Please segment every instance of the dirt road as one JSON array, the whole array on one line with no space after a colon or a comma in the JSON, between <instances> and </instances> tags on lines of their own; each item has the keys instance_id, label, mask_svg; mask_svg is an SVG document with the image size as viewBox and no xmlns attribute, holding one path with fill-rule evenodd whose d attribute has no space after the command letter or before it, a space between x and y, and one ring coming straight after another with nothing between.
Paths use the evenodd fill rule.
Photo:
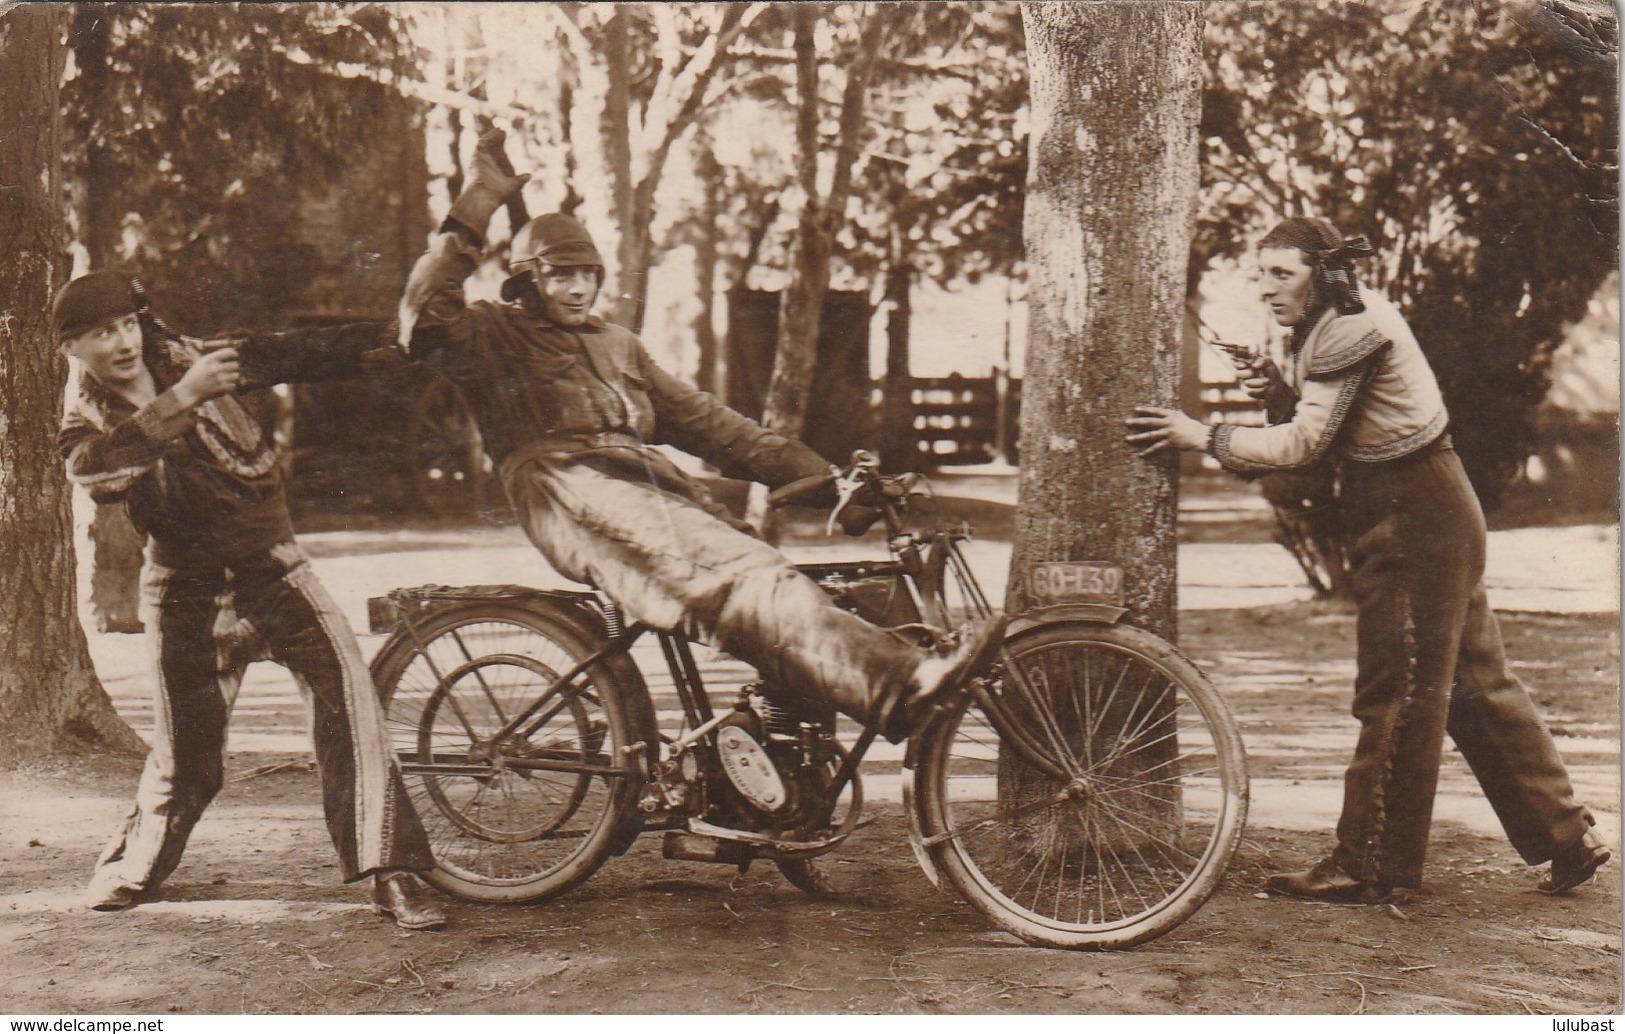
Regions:
<instances>
[{"instance_id":1,"label":"dirt road","mask_svg":"<svg viewBox=\"0 0 1625 1034\"><path fill-rule=\"evenodd\" d=\"M847 892L832 902L809 902L766 865L742 874L732 868L663 860L651 836L560 901L527 908L446 903L453 925L442 933L402 934L364 909L362 889L338 884L320 812L298 695L278 667L253 668L235 710L228 787L200 826L163 899L114 916L83 911L81 892L92 861L129 806L139 759L100 759L0 775L0 972L0 1012L15 1013L1157 1013L1601 1013L1620 1009L1620 864L1574 896L1548 899L1504 840L1459 756L1446 756L1425 888L1398 907L1329 906L1274 899L1259 892L1266 873L1311 862L1327 851L1355 726L1346 713L1352 669L1352 615L1292 598L1246 609L1191 608L1188 594L1181 643L1224 692L1243 727L1254 793L1248 833L1223 887L1194 918L1165 938L1126 953L1081 954L1025 948L923 877L908 848L903 821L879 774L870 793L875 824L859 831L825 868ZM1509 651L1536 690L1583 798L1596 809L1606 838L1619 842L1618 615L1570 605L1571 613L1505 615ZM373 583L512 581L507 532L490 532L490 541L313 536L319 570L359 623ZM121 708L139 730L151 726L144 648L139 637L102 636L96 643L98 666ZM1531 540L1501 579L1537 570L1541 551L1590 543L1608 563L1584 562L1586 577L1611 579L1612 538L1566 529L1576 540L1554 547ZM1211 582L1274 570L1228 544L1231 561L1186 566Z\"/></svg>"}]
</instances>

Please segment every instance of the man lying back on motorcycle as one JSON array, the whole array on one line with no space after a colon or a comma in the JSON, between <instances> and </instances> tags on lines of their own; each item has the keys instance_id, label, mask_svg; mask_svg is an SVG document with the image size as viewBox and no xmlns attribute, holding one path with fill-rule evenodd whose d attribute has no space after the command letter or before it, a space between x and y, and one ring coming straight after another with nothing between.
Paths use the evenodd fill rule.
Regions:
<instances>
[{"instance_id":1,"label":"man lying back on motorcycle","mask_svg":"<svg viewBox=\"0 0 1625 1034\"><path fill-rule=\"evenodd\" d=\"M525 532L556 570L607 593L628 615L654 628L692 634L754 666L762 678L821 698L896 742L905 737L932 701L951 691L997 647L1003 622L989 620L961 629L944 656L907 644L841 609L782 554L729 516L700 485L652 446L671 445L723 470L777 487L830 473L829 463L804 445L767 429L657 367L635 335L592 314L603 278L603 260L583 224L558 212L533 219L514 237L502 302L466 302L462 283L476 268L490 215L527 181L509 167L498 131L481 137L467 184L411 275L401 305L401 340L411 357L433 367L461 387Z\"/></svg>"}]
</instances>

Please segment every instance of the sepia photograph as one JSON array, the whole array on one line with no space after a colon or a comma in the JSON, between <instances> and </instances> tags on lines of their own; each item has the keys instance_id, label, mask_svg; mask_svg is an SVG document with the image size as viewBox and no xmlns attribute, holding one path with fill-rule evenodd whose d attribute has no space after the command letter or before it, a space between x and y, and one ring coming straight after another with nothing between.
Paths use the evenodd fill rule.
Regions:
<instances>
[{"instance_id":1,"label":"sepia photograph","mask_svg":"<svg viewBox=\"0 0 1625 1034\"><path fill-rule=\"evenodd\" d=\"M947 1017L1229 1018L1514 1019L1534 1030L1607 1030L1622 1013L1619 12L1609 0L933 0L722 2L0 2L0 971L11 1030L202 1030L204 1020L302 1017L384 1031L444 1017L821 1018L917 1025Z\"/></svg>"}]
</instances>

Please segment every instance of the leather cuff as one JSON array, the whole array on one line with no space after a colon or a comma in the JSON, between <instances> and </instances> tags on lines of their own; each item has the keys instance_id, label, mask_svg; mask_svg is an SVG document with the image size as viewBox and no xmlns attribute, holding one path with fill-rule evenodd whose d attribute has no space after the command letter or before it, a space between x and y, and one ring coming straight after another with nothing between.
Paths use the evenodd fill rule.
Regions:
<instances>
[{"instance_id":1,"label":"leather cuff","mask_svg":"<svg viewBox=\"0 0 1625 1034\"><path fill-rule=\"evenodd\" d=\"M484 238L492 214L503 204L503 199L491 191L478 186L472 186L462 191L452 205L447 218L453 220Z\"/></svg>"}]
</instances>

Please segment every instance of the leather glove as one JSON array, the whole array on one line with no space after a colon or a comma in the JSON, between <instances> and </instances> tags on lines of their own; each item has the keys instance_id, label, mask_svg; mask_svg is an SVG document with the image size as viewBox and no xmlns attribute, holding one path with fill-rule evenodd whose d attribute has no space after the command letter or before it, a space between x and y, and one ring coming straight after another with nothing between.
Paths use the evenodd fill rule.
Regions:
<instances>
[{"instance_id":1,"label":"leather glove","mask_svg":"<svg viewBox=\"0 0 1625 1034\"><path fill-rule=\"evenodd\" d=\"M877 494L894 501L905 497L910 489L908 483L892 478L885 478L866 484L837 516L837 521L847 535L854 537L863 535L884 516L884 511L878 504Z\"/></svg>"},{"instance_id":2,"label":"leather glove","mask_svg":"<svg viewBox=\"0 0 1625 1034\"><path fill-rule=\"evenodd\" d=\"M505 135L502 130L494 128L482 133L475 148L468 177L463 188L448 214L449 218L484 236L492 214L529 181L529 174L516 174L504 150Z\"/></svg>"},{"instance_id":3,"label":"leather glove","mask_svg":"<svg viewBox=\"0 0 1625 1034\"><path fill-rule=\"evenodd\" d=\"M861 537L883 516L883 511L877 507L867 506L854 502L845 507L838 516L837 521L846 535L853 537Z\"/></svg>"}]
</instances>

